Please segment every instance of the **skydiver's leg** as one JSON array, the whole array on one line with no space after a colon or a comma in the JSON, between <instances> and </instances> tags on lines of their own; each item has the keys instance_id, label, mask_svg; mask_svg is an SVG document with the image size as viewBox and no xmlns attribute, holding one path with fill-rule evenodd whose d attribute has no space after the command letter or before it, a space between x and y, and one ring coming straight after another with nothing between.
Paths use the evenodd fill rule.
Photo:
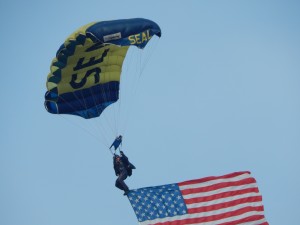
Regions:
<instances>
[{"instance_id":1,"label":"skydiver's leg","mask_svg":"<svg viewBox=\"0 0 300 225\"><path fill-rule=\"evenodd\" d=\"M115 183L115 186L121 190L123 190L123 188L119 180L119 179L118 177Z\"/></svg>"},{"instance_id":2,"label":"skydiver's leg","mask_svg":"<svg viewBox=\"0 0 300 225\"><path fill-rule=\"evenodd\" d=\"M118 178L117 178L115 186L120 189L126 192L130 191L129 190L129 189L125 182L124 181L127 177L127 171L125 170L126 171L122 171Z\"/></svg>"}]
</instances>

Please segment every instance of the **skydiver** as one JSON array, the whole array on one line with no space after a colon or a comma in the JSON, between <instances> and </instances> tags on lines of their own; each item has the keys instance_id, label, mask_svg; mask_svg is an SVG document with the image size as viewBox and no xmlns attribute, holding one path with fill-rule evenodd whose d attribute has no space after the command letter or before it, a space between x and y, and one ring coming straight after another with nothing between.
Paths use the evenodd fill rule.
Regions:
<instances>
[{"instance_id":1,"label":"skydiver","mask_svg":"<svg viewBox=\"0 0 300 225\"><path fill-rule=\"evenodd\" d=\"M124 181L127 177L132 175L132 169L136 169L136 167L132 164L129 161L127 157L122 150L121 152L120 150L120 155L114 154L113 161L114 168L116 176L118 176L118 177L115 183L115 186L120 189L124 191L124 195L127 195L129 192L130 191L128 187Z\"/></svg>"},{"instance_id":2,"label":"skydiver","mask_svg":"<svg viewBox=\"0 0 300 225\"><path fill-rule=\"evenodd\" d=\"M109 149L111 149L114 145L115 151L122 143L122 136L120 135L117 137L116 138L112 144Z\"/></svg>"}]
</instances>

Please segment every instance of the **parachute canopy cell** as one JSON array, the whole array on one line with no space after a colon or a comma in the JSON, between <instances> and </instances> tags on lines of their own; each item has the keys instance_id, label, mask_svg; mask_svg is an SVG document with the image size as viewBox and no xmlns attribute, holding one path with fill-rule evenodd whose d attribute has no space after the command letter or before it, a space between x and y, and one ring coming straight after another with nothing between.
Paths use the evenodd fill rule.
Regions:
<instances>
[{"instance_id":1,"label":"parachute canopy cell","mask_svg":"<svg viewBox=\"0 0 300 225\"><path fill-rule=\"evenodd\" d=\"M91 23L81 27L68 37L63 44L58 50L50 66L50 72L47 78L47 91L45 95L45 106L48 112L55 114L68 114L80 116L86 119L97 117L102 113L105 108L119 99L119 92L121 71L123 62L126 56L127 51L130 46L136 46L142 50L154 35L161 37L161 32L160 27L154 22L150 20L139 18L134 19L128 19L97 22Z\"/></svg>"}]
</instances>

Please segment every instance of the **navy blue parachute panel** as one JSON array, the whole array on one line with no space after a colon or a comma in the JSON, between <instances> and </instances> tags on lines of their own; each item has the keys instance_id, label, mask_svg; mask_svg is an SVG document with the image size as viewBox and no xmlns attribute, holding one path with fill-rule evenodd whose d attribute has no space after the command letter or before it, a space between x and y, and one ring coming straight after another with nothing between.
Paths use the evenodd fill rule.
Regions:
<instances>
[{"instance_id":1,"label":"navy blue parachute panel","mask_svg":"<svg viewBox=\"0 0 300 225\"><path fill-rule=\"evenodd\" d=\"M119 82L111 82L106 84L93 86L89 89L80 90L70 93L65 93L58 96L51 95L51 92L47 92L45 96L46 101L45 106L48 112L56 114L68 114L80 116L86 119L97 117L101 114L106 107L115 102L119 99ZM52 101L55 99L57 101Z\"/></svg>"}]
</instances>

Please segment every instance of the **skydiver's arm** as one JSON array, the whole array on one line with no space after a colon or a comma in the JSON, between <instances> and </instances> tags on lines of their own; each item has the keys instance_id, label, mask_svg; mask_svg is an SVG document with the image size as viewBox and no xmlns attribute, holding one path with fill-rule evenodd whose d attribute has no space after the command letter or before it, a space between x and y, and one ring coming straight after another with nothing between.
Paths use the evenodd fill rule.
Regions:
<instances>
[{"instance_id":1,"label":"skydiver's arm","mask_svg":"<svg viewBox=\"0 0 300 225\"><path fill-rule=\"evenodd\" d=\"M122 158L121 156L123 163L124 161L124 163L126 167L129 165L129 160L127 156L125 155L123 151L120 151Z\"/></svg>"},{"instance_id":2,"label":"skydiver's arm","mask_svg":"<svg viewBox=\"0 0 300 225\"><path fill-rule=\"evenodd\" d=\"M113 162L113 168L114 166L115 175L118 176L119 174L119 169L116 162L116 158L114 155Z\"/></svg>"}]
</instances>

